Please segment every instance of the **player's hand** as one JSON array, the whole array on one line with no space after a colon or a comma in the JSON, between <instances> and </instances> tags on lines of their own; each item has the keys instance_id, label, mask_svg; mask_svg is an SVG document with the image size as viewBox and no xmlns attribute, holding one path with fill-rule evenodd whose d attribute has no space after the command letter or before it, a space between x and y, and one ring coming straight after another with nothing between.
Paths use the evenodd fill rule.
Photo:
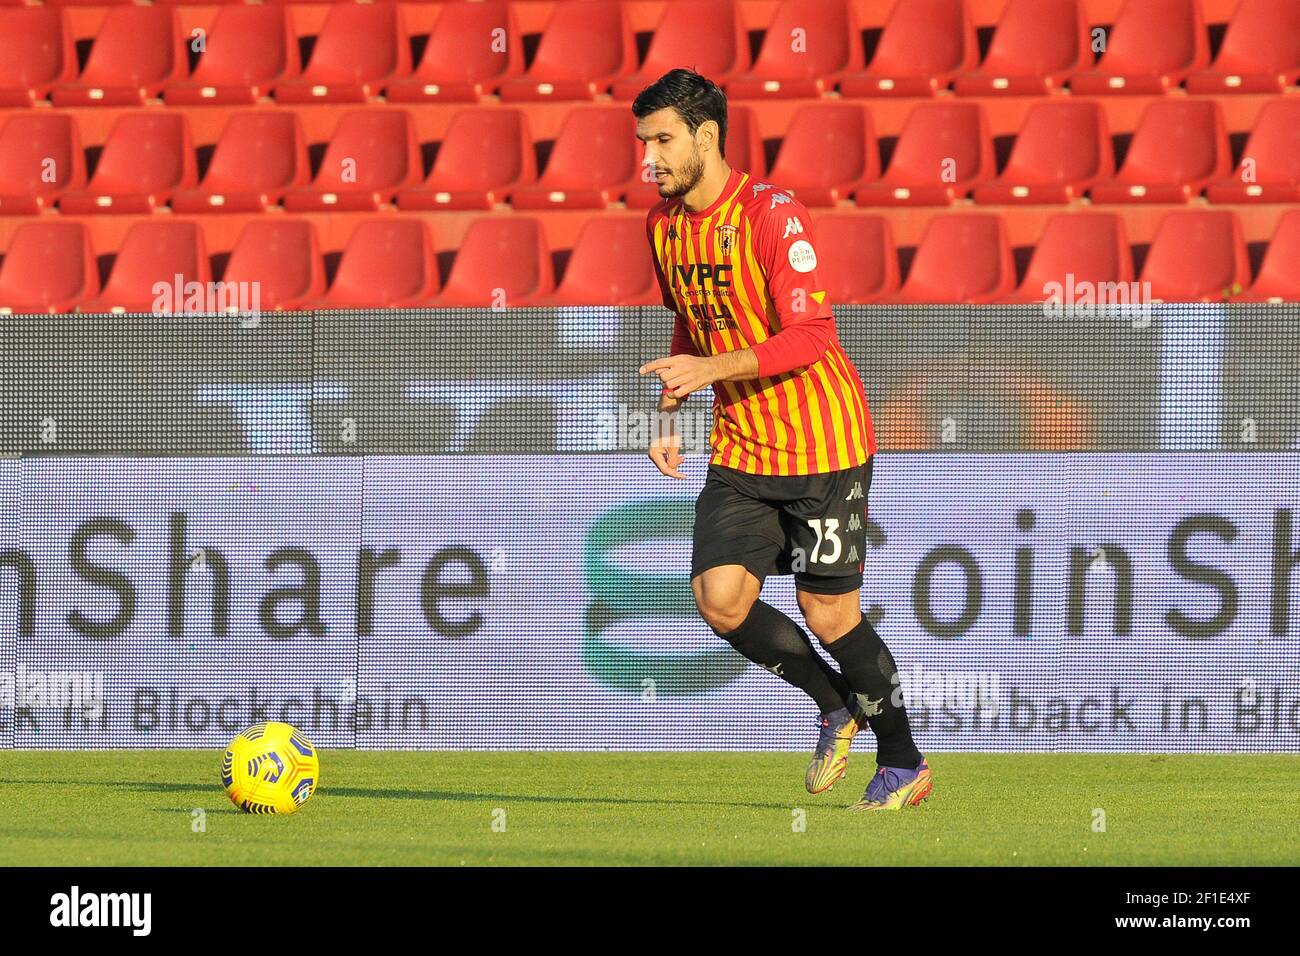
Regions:
<instances>
[{"instance_id":1,"label":"player's hand","mask_svg":"<svg viewBox=\"0 0 1300 956\"><path fill-rule=\"evenodd\" d=\"M657 373L671 396L681 399L712 384L717 378L717 366L711 357L704 357L687 354L678 354L653 360L640 367L640 374Z\"/></svg>"},{"instance_id":2,"label":"player's hand","mask_svg":"<svg viewBox=\"0 0 1300 956\"><path fill-rule=\"evenodd\" d=\"M680 453L681 436L674 434L658 436L652 440L648 452L649 457L659 470L666 476L682 479L687 477L678 469L686 457Z\"/></svg>"}]
</instances>

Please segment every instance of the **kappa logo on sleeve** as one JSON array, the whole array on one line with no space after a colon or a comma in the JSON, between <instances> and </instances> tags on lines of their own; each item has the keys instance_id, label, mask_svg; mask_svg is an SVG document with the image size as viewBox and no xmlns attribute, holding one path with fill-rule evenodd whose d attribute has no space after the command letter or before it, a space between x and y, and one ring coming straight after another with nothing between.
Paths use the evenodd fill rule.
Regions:
<instances>
[{"instance_id":1,"label":"kappa logo on sleeve","mask_svg":"<svg viewBox=\"0 0 1300 956\"><path fill-rule=\"evenodd\" d=\"M802 273L810 272L817 267L817 259L815 250L807 240L800 239L791 244L788 251L789 263L795 271Z\"/></svg>"}]
</instances>

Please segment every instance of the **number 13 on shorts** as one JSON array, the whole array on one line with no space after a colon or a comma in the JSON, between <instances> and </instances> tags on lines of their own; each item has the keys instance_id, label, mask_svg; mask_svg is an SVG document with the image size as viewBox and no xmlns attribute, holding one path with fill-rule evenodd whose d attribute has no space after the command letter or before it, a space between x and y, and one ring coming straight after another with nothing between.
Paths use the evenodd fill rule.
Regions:
<instances>
[{"instance_id":1,"label":"number 13 on shorts","mask_svg":"<svg viewBox=\"0 0 1300 956\"><path fill-rule=\"evenodd\" d=\"M806 521L817 537L809 558L809 563L832 564L840 560L842 552L842 543L837 531L840 523L838 518L813 518Z\"/></svg>"}]
</instances>

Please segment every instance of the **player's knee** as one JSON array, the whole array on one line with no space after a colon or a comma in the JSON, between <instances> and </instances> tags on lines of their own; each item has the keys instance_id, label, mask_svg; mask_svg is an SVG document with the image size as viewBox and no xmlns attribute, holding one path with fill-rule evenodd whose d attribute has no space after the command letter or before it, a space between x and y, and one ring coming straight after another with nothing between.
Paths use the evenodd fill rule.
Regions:
<instances>
[{"instance_id":1,"label":"player's knee","mask_svg":"<svg viewBox=\"0 0 1300 956\"><path fill-rule=\"evenodd\" d=\"M696 606L701 616L714 632L720 636L735 630L746 620L757 594L750 594L741 582L708 580L704 575L695 577L692 583Z\"/></svg>"},{"instance_id":2,"label":"player's knee","mask_svg":"<svg viewBox=\"0 0 1300 956\"><path fill-rule=\"evenodd\" d=\"M859 611L854 600L849 600L849 595L824 595L800 591L797 595L800 608L803 613L809 630L824 644L832 642L840 637L854 626Z\"/></svg>"},{"instance_id":3,"label":"player's knee","mask_svg":"<svg viewBox=\"0 0 1300 956\"><path fill-rule=\"evenodd\" d=\"M696 604L701 616L714 632L720 636L733 631L740 627L748 616L753 603L752 599L747 601L738 595L732 600L719 600L715 595L703 599L697 595Z\"/></svg>"},{"instance_id":4,"label":"player's knee","mask_svg":"<svg viewBox=\"0 0 1300 956\"><path fill-rule=\"evenodd\" d=\"M831 642L840 636L843 632L841 625L841 616L819 606L817 610L804 616L809 630L824 644Z\"/></svg>"}]
</instances>

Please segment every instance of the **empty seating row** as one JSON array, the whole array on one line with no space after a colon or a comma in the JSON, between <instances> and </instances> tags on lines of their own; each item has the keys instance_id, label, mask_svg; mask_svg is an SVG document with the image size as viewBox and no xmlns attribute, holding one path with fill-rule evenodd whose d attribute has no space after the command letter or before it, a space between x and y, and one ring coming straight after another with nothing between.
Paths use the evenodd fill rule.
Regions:
<instances>
[{"instance_id":1,"label":"empty seating row","mask_svg":"<svg viewBox=\"0 0 1300 956\"><path fill-rule=\"evenodd\" d=\"M1009 0L982 61L971 16L963 0L910 0L894 4L869 63L852 8L845 0L781 0L756 57L751 62L746 33L733 0L695 0L667 4L642 63L622 4L615 0L557 3L530 64L510 3L448 3L441 11L417 63L398 3L333 4L304 65L286 9L274 5L223 6L199 41L183 33L175 8L122 5L109 8L80 71L65 15L55 7L0 9L0 105L31 104L49 97L55 105L141 104L160 96L170 104L250 103L267 94L283 102L359 102L381 94L393 101L466 101L493 94L504 100L590 99L605 92L626 100L667 70L688 63L722 83L732 98L805 97L835 91L845 96L928 96L952 86L958 95L1043 94L1063 87L1084 94L1161 93L1181 84L1194 93L1279 92L1300 78L1300 6L1288 0L1241 0L1213 63L1198 0L1127 0L1110 29L1089 26L1079 0ZM187 44L200 54L191 75Z\"/></svg>"},{"instance_id":2,"label":"empty seating row","mask_svg":"<svg viewBox=\"0 0 1300 956\"><path fill-rule=\"evenodd\" d=\"M458 252L445 286L441 284L430 229L420 218L391 217L361 222L351 234L329 287L316 232L310 222L284 217L258 218L245 226L230 253L220 282L231 298L215 287L201 224L193 221L151 220L133 224L122 243L102 290L99 285L97 261L85 223L70 220L29 222L17 230L0 267L0 313L77 311L118 312L228 311L227 302L258 310L538 305L604 301L608 304L652 304L660 301L657 284L647 274L650 263L642 219L601 215L587 224L559 290L555 289L553 266L539 220L523 217L488 217L474 224Z\"/></svg>"},{"instance_id":3,"label":"empty seating row","mask_svg":"<svg viewBox=\"0 0 1300 956\"><path fill-rule=\"evenodd\" d=\"M1070 304L1139 304L1150 301L1300 301L1300 209L1281 216L1252 285L1248 252L1236 214L1224 211L1192 211L1167 213L1159 223L1139 275L1134 268L1134 257L1120 216L1098 212L1059 213L1048 219L1019 283L1003 218L995 214L940 215L930 219L915 250L905 281L900 282L897 255L888 220L882 216L850 213L823 214L814 221L821 259L826 263L820 276L832 301L848 303L1014 302L1031 303L1054 299Z\"/></svg>"},{"instance_id":4,"label":"empty seating row","mask_svg":"<svg viewBox=\"0 0 1300 956\"><path fill-rule=\"evenodd\" d=\"M623 108L595 106L570 110L540 175L526 116L515 108L470 108L455 115L427 176L410 112L377 106L344 112L313 178L300 121L292 110L263 109L231 113L200 180L188 121L179 112L126 112L115 122L89 181L75 121L70 115L46 111L13 113L0 129L0 215L33 214L53 207L70 214L149 212L167 204L176 212L250 212L281 205L290 211L377 209L394 201L401 210L486 209L504 201L519 209L606 208L624 200L631 208L648 208L659 200L656 185L645 177L631 115ZM815 103L798 108L766 179L795 193L807 206L832 206L851 197L858 206L947 205L971 195L978 204L1066 203L1087 195L1096 203L1183 202L1205 193L1213 203L1300 201L1300 97L1271 99L1261 111L1235 172L1221 111L1212 100L1156 100L1146 109L1118 170L1103 112L1095 101L1042 102L1030 108L1000 175L982 109L976 104L952 101L919 104L912 109L883 172L868 110L854 104ZM764 177L763 148L749 112L738 106L730 118L726 153L731 165Z\"/></svg>"},{"instance_id":5,"label":"empty seating row","mask_svg":"<svg viewBox=\"0 0 1300 956\"><path fill-rule=\"evenodd\" d=\"M822 260L817 277L835 303L1042 302L1054 296L1074 303L1076 290L1089 289L1094 302L1117 294L1122 302L1224 300L1300 301L1300 209L1282 216L1252 284L1248 255L1236 214L1220 211L1173 212L1162 219L1138 276L1121 218L1108 213L1061 213L1049 218L1020 282L1001 216L984 213L938 215L929 221L903 281L888 219L874 214L831 213L813 220ZM246 224L230 252L220 283L246 309L434 307L509 307L531 305L647 305L661 302L640 216L602 215L587 220L569 256L559 285L540 221L528 216L486 216L471 224L442 284L429 227L421 218L393 216L362 221L349 237L329 287L317 235L311 222L287 217L258 217ZM201 226L197 221L144 220L130 227L101 290L96 256L83 221L28 222L15 232L0 267L0 312L226 311L225 300L212 299L213 277ZM1134 279L1149 286L1133 292Z\"/></svg>"}]
</instances>

